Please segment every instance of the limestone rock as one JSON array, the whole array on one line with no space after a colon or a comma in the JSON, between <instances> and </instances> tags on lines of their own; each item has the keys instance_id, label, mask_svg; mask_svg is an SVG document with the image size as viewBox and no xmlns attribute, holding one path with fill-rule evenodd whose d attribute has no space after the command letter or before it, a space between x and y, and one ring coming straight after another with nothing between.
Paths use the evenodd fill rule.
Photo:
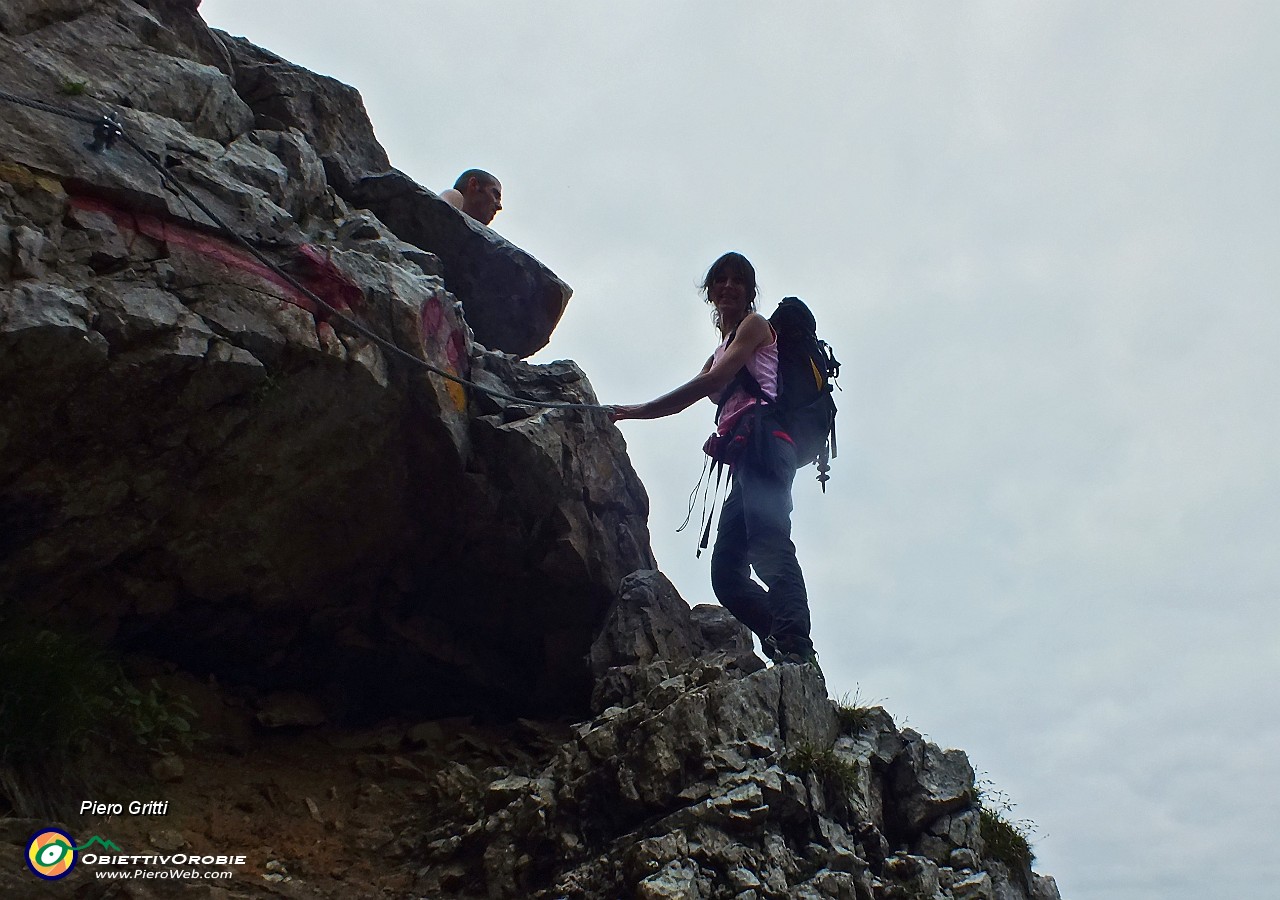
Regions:
<instances>
[{"instance_id":1,"label":"limestone rock","mask_svg":"<svg viewBox=\"0 0 1280 900\"><path fill-rule=\"evenodd\" d=\"M56 22L72 18L82 13L94 4L97 0L13 0L0 8L0 30L6 34L21 35Z\"/></svg>"},{"instance_id":2,"label":"limestone rock","mask_svg":"<svg viewBox=\"0 0 1280 900\"><path fill-rule=\"evenodd\" d=\"M893 764L891 783L895 801L891 827L897 835L914 836L945 814L969 808L975 804L974 773L963 751L942 749L909 730L903 733L907 740L906 745Z\"/></svg>"},{"instance_id":3,"label":"limestone rock","mask_svg":"<svg viewBox=\"0 0 1280 900\"><path fill-rule=\"evenodd\" d=\"M778 666L749 673L696 656L699 640L675 593L657 573L645 571L626 578L593 654L593 667L604 682L625 669L632 691L575 728L576 738L558 749L546 763L515 774L502 768L484 791L484 849L463 839L434 844L432 869L496 898L693 897L846 897L858 900L1030 900L1043 881L1030 875L1024 890L999 863L978 861L976 842L976 813L968 807L930 817L922 835L952 849L947 861L973 864L963 872L913 851L891 824L949 799L948 783L964 783L962 759L925 741L913 731L899 732L884 711L866 710L853 733L837 735L835 712L816 673L803 667ZM418 888L446 883L434 875L419 882ZM440 829L466 832L461 823ZM551 868L534 861L557 858ZM807 768L791 771L802 758Z\"/></svg>"},{"instance_id":4,"label":"limestone rock","mask_svg":"<svg viewBox=\"0 0 1280 900\"><path fill-rule=\"evenodd\" d=\"M1028 900L1062 900L1056 881L1053 876L1049 876L1033 873L1031 877L1031 889Z\"/></svg>"},{"instance_id":5,"label":"limestone rock","mask_svg":"<svg viewBox=\"0 0 1280 900\"><path fill-rule=\"evenodd\" d=\"M334 79L311 72L241 38L223 35L233 63L236 90L252 110L257 128L275 132L297 129L323 162L326 175L337 191L344 196L366 175L390 170L390 161L374 134L361 98L357 90Z\"/></svg>"},{"instance_id":6,"label":"limestone rock","mask_svg":"<svg viewBox=\"0 0 1280 900\"><path fill-rule=\"evenodd\" d=\"M442 263L446 288L461 300L478 341L488 347L525 358L546 345L571 296L572 290L537 260L514 247L489 228L460 213L429 190L422 188L402 173L396 171L368 176L344 195L353 203L371 210L405 240L438 256Z\"/></svg>"},{"instance_id":7,"label":"limestone rock","mask_svg":"<svg viewBox=\"0 0 1280 900\"><path fill-rule=\"evenodd\" d=\"M655 571L639 571L627 576L621 585L619 601L614 607L591 648L590 659L592 671L598 678L611 668L632 665L645 666L659 659L677 663L691 661L702 647L688 607L665 576Z\"/></svg>"}]
</instances>

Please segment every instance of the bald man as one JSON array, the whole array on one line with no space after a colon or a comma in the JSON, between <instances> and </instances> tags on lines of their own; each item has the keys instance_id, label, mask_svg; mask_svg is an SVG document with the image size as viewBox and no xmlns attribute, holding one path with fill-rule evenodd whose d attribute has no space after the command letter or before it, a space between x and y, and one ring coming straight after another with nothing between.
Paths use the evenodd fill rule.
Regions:
<instances>
[{"instance_id":1,"label":"bald man","mask_svg":"<svg viewBox=\"0 0 1280 900\"><path fill-rule=\"evenodd\" d=\"M501 197L501 183L492 175L480 169L470 169L460 175L453 188L444 191L439 195L448 203L482 224L488 225L502 208Z\"/></svg>"}]
</instances>

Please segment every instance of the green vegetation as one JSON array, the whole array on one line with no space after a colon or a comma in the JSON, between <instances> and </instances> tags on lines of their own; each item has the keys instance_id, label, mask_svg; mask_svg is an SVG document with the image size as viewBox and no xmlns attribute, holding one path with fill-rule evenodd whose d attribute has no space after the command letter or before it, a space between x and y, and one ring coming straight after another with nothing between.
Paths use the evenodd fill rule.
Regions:
<instances>
[{"instance_id":1,"label":"green vegetation","mask_svg":"<svg viewBox=\"0 0 1280 900\"><path fill-rule=\"evenodd\" d=\"M192 729L195 712L187 698L165 690L154 679L146 690L140 690L124 676L119 662L83 637L46 630L14 630L0 644L0 797L16 810L34 812L50 807L58 790L72 791L84 785L92 758L103 753L126 754L131 747L152 754L188 749L205 735Z\"/></svg>"},{"instance_id":2,"label":"green vegetation","mask_svg":"<svg viewBox=\"0 0 1280 900\"><path fill-rule=\"evenodd\" d=\"M79 754L111 710L110 689L118 680L118 670L98 651L81 638L42 631L15 633L0 644L0 763L18 767L43 762L57 765Z\"/></svg>"},{"instance_id":3,"label":"green vegetation","mask_svg":"<svg viewBox=\"0 0 1280 900\"><path fill-rule=\"evenodd\" d=\"M846 693L840 696L835 702L835 708L840 734L851 735L857 734L866 724L873 710L877 708L882 701L871 703L862 701L856 688L852 696Z\"/></svg>"},{"instance_id":4,"label":"green vegetation","mask_svg":"<svg viewBox=\"0 0 1280 900\"><path fill-rule=\"evenodd\" d=\"M1004 863L1013 872L1021 872L1030 868L1035 859L1028 837L1018 825L1005 819L1001 813L982 807L980 811L981 834L986 856Z\"/></svg>"},{"instance_id":5,"label":"green vegetation","mask_svg":"<svg viewBox=\"0 0 1280 900\"><path fill-rule=\"evenodd\" d=\"M59 89L62 94L69 96L81 96L88 92L89 82L85 80L77 80L67 78L61 84Z\"/></svg>"},{"instance_id":6,"label":"green vegetation","mask_svg":"<svg viewBox=\"0 0 1280 900\"><path fill-rule=\"evenodd\" d=\"M1031 845L1031 838L1035 831L1035 824L1030 819L1012 819L1013 805L1007 795L994 789L985 778L974 787L974 801L979 803L980 827L985 857L1004 863L1012 873L1017 873L1025 877L1030 871L1035 858Z\"/></svg>"},{"instance_id":7,"label":"green vegetation","mask_svg":"<svg viewBox=\"0 0 1280 900\"><path fill-rule=\"evenodd\" d=\"M841 797L847 795L855 789L857 784L857 767L852 763L844 760L831 748L821 750L808 743L800 745L785 755L782 761L782 768L789 773L800 776L814 775L830 795Z\"/></svg>"},{"instance_id":8,"label":"green vegetation","mask_svg":"<svg viewBox=\"0 0 1280 900\"><path fill-rule=\"evenodd\" d=\"M207 733L195 731L192 724L197 715L187 696L174 694L162 688L155 679L151 679L150 687L144 692L125 679L112 688L113 711L120 715L121 723L130 730L137 745L157 753L167 753L175 751L190 751L195 742L208 738Z\"/></svg>"}]
</instances>

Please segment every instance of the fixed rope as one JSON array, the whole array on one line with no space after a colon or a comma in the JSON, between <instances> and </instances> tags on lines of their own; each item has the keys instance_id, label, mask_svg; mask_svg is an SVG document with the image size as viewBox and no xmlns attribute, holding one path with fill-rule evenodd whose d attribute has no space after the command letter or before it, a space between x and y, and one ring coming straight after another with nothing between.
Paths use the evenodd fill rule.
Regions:
<instances>
[{"instance_id":1,"label":"fixed rope","mask_svg":"<svg viewBox=\"0 0 1280 900\"><path fill-rule=\"evenodd\" d=\"M189 189L169 172L160 159L125 132L119 119L113 115L92 115L60 107L0 90L0 100L84 123L94 127L94 139L85 148L100 153L111 148L117 140L121 140L159 173L164 183L202 212L220 232L228 236L265 266L335 320L351 331L369 340L391 355L462 386L508 402L535 408L598 411L607 411L609 407L599 404L541 400L513 395L474 382L436 366L408 352L337 309L260 251L248 240L232 229Z\"/></svg>"}]
</instances>

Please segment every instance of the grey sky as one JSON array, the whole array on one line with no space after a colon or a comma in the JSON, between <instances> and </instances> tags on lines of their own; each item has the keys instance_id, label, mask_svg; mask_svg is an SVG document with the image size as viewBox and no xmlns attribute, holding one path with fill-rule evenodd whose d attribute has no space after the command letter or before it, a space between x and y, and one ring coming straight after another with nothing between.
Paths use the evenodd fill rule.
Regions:
<instances>
[{"instance_id":1,"label":"grey sky","mask_svg":"<svg viewBox=\"0 0 1280 900\"><path fill-rule=\"evenodd\" d=\"M946 746L958 746L1040 826L1039 870L1056 875L1067 900L1169 900L1269 896L1280 821L1274 786L1280 781L1280 475L1280 361L1280 169L1280 5L1259 2L809 3L495 3L204 0L207 21L359 88L393 164L439 191L470 165L490 169L503 181L506 207L493 226L567 279L577 292L544 358L577 359L606 403L646 401L695 374L716 340L695 285L717 254L738 248L756 263L766 303L792 292L809 300L844 365L839 457L825 497L806 471L797 480L796 538L810 586L817 644L833 695L857 691ZM673 533L700 468L710 404L665 421L625 423L624 433L652 501L651 527L660 563L690 603L711 602L705 559L694 560L694 535Z\"/></svg>"}]
</instances>

